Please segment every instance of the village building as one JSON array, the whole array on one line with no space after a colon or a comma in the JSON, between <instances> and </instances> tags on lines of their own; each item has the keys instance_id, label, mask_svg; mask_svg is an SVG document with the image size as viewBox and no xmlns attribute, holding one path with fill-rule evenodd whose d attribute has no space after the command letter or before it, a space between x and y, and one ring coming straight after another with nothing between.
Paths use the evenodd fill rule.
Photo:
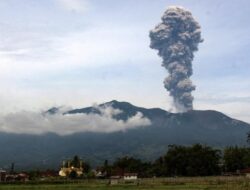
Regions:
<instances>
[{"instance_id":1,"label":"village building","mask_svg":"<svg viewBox=\"0 0 250 190\"><path fill-rule=\"evenodd\" d=\"M25 173L19 173L18 175L17 173L17 177L16 180L19 181L25 182L29 180L29 175Z\"/></svg>"},{"instance_id":2,"label":"village building","mask_svg":"<svg viewBox=\"0 0 250 190\"><path fill-rule=\"evenodd\" d=\"M59 173L58 175L58 171L54 170L45 170L47 171L40 172L40 176L43 178L49 178L54 177L58 177Z\"/></svg>"},{"instance_id":3,"label":"village building","mask_svg":"<svg viewBox=\"0 0 250 190\"><path fill-rule=\"evenodd\" d=\"M115 185L119 184L119 182L121 178L122 177L118 175L116 176L111 176L110 179L109 184L111 185Z\"/></svg>"},{"instance_id":4,"label":"village building","mask_svg":"<svg viewBox=\"0 0 250 190\"><path fill-rule=\"evenodd\" d=\"M0 170L0 182L2 182L6 181L6 171L1 169Z\"/></svg>"},{"instance_id":5,"label":"village building","mask_svg":"<svg viewBox=\"0 0 250 190\"><path fill-rule=\"evenodd\" d=\"M105 172L103 172L99 170L93 170L93 172L96 177L96 178L103 179L107 176L107 173Z\"/></svg>"},{"instance_id":6,"label":"village building","mask_svg":"<svg viewBox=\"0 0 250 190\"><path fill-rule=\"evenodd\" d=\"M136 173L124 173L123 179L126 180L132 180L130 181L134 180L137 180L138 178L138 174Z\"/></svg>"},{"instance_id":7,"label":"village building","mask_svg":"<svg viewBox=\"0 0 250 190\"><path fill-rule=\"evenodd\" d=\"M20 173L18 174L6 174L5 179L6 182L18 182L16 181L21 182L25 182L29 180L29 176L25 173Z\"/></svg>"},{"instance_id":8,"label":"village building","mask_svg":"<svg viewBox=\"0 0 250 190\"><path fill-rule=\"evenodd\" d=\"M110 177L110 178L109 184L111 185L115 185L120 183L133 182L137 182L138 176L138 174L136 173L125 173L122 175L115 175Z\"/></svg>"},{"instance_id":9,"label":"village building","mask_svg":"<svg viewBox=\"0 0 250 190\"><path fill-rule=\"evenodd\" d=\"M75 177L79 177L83 175L84 168L83 167L83 161L81 160L76 156L72 159L74 160L63 161L62 167L59 172L59 176L64 177L68 177L73 173L77 174L76 175Z\"/></svg>"},{"instance_id":10,"label":"village building","mask_svg":"<svg viewBox=\"0 0 250 190\"><path fill-rule=\"evenodd\" d=\"M246 168L242 170L240 170L240 174L243 175L244 175L249 178L250 178L250 168Z\"/></svg>"}]
</instances>

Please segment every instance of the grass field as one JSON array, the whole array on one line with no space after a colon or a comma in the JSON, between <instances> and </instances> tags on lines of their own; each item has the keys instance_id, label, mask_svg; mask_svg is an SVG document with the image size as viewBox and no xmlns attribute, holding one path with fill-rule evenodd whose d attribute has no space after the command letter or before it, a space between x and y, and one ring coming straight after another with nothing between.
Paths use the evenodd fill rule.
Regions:
<instances>
[{"instance_id":1,"label":"grass field","mask_svg":"<svg viewBox=\"0 0 250 190\"><path fill-rule=\"evenodd\" d=\"M124 181L120 181L120 183L116 185L109 185L107 180L91 180L64 182L57 184L52 184L44 183L42 184L38 182L36 184L32 183L22 184L0 184L0 190L42 190L40 189L47 190L79 190L83 189L88 190L88 189L93 190L134 190L138 189L143 190L147 190L151 189L158 190L215 190L250 190L250 180L244 177L207 177L205 178L173 178L141 179L135 183L124 183Z\"/></svg>"}]
</instances>

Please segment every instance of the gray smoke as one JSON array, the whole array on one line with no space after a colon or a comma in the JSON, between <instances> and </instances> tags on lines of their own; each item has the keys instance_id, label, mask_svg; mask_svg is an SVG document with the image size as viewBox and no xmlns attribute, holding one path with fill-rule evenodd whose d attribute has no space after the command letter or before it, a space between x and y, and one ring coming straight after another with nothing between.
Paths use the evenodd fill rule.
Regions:
<instances>
[{"instance_id":1,"label":"gray smoke","mask_svg":"<svg viewBox=\"0 0 250 190\"><path fill-rule=\"evenodd\" d=\"M198 44L204 40L201 37L201 33L200 26L196 20L195 20L190 12L181 7L171 6L165 12L161 19L163 21L154 28L154 29L150 31L150 36L151 42L150 47L158 50L158 55L163 58L162 66L166 68L169 72L169 76L165 79L164 84L165 88L169 91L174 100L174 105L178 111L187 111L193 109L193 97L191 92L196 89L189 77L192 75L192 61L194 56L193 53L198 50Z\"/></svg>"}]
</instances>

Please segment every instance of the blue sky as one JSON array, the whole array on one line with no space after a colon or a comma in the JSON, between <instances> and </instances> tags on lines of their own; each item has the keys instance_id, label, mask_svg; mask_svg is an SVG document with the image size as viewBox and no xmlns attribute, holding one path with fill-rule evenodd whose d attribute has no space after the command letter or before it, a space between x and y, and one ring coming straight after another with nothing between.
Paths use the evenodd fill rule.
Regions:
<instances>
[{"instance_id":1,"label":"blue sky","mask_svg":"<svg viewBox=\"0 0 250 190\"><path fill-rule=\"evenodd\" d=\"M200 45L199 50L195 55L193 66L194 73L192 77L193 82L196 86L194 105L194 109L212 109L221 111L235 118L250 122L250 22L250 2L246 0L189 0L181 1L159 0L69 0L45 0L41 1L31 0L0 0L0 84L3 88L0 92L0 100L1 112L6 113L24 110L42 110L50 107L63 105L75 107L82 107L115 99L122 101L128 101L136 105L146 107L160 107L167 110L172 108L171 99L163 86L163 81L168 72L161 66L161 59L157 56L157 52L149 48L150 41L148 34L150 29L160 22L160 18L168 5L180 5L190 10L202 27L202 35L205 41Z\"/></svg>"}]
</instances>

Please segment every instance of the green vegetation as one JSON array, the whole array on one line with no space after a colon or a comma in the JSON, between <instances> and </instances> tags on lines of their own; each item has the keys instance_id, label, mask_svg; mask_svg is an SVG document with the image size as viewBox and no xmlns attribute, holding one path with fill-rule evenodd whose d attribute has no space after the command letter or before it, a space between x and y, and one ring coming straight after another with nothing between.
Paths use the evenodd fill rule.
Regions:
<instances>
[{"instance_id":1,"label":"green vegetation","mask_svg":"<svg viewBox=\"0 0 250 190\"><path fill-rule=\"evenodd\" d=\"M216 175L220 174L219 160L221 159L221 155L220 151L207 146L203 146L199 144L196 144L190 147L171 145L168 151L164 156L159 158L155 163L155 172L156 176L207 176Z\"/></svg>"},{"instance_id":2,"label":"green vegetation","mask_svg":"<svg viewBox=\"0 0 250 190\"><path fill-rule=\"evenodd\" d=\"M219 150L208 146L197 144L192 145L194 146L190 146L172 145L168 146L168 151L162 156L152 162L145 162L139 159L127 156L116 159L113 164L109 165L106 159L104 163L99 169L108 177L112 175L121 175L125 172L126 173L138 173L138 177L163 177L186 176L214 176L224 174L226 173L231 174L238 174L242 170L250 167L250 148L246 147L228 147L223 150Z\"/></svg>"},{"instance_id":3,"label":"green vegetation","mask_svg":"<svg viewBox=\"0 0 250 190\"><path fill-rule=\"evenodd\" d=\"M147 162L137 158L126 156L118 158L113 162L109 163L106 159L101 166L94 168L96 171L92 170L89 164L84 162L77 156L70 160L64 162L64 167L70 166L78 167L83 165L83 175L78 175L73 171L68 177L72 179L91 179L96 177L99 178L108 178L111 176L123 176L124 173L137 173L139 178L163 177L198 176L217 176L222 174L233 175L239 175L242 170L250 167L250 148L244 147L226 147L223 151L204 145L196 144L192 146L169 145L167 153L152 162ZM44 172L38 171L29 171L28 174L30 180L40 179L46 173L53 174L49 176L55 176L59 173L54 170L48 170ZM101 175L96 176L97 173L101 173Z\"/></svg>"},{"instance_id":4,"label":"green vegetation","mask_svg":"<svg viewBox=\"0 0 250 190\"><path fill-rule=\"evenodd\" d=\"M138 177L155 177L188 176L211 176L220 175L223 168L219 165L222 158L221 151L211 148L213 147L203 146L199 144L196 144L192 146L181 146L173 145L169 146L167 153L159 158L153 162L144 162L139 159L136 159L132 157L125 157L119 158L110 166L106 160L101 168L102 173L105 173L107 178L112 175L121 175L124 173L138 173Z\"/></svg>"},{"instance_id":5,"label":"green vegetation","mask_svg":"<svg viewBox=\"0 0 250 190\"><path fill-rule=\"evenodd\" d=\"M137 190L135 189L148 190L150 189L155 190L164 190L162 189L169 190L246 190L250 189L250 180L244 177L197 177L193 178L155 178L141 179L135 183L126 183L122 181L117 185L109 185L109 180L88 180L70 181L59 184L38 184L40 183L34 184L6 185L0 185L0 190L41 190L39 189L48 190L52 190L56 189L61 190L77 190L82 189L89 190L87 189L98 190L124 190L122 189L131 190Z\"/></svg>"},{"instance_id":6,"label":"green vegetation","mask_svg":"<svg viewBox=\"0 0 250 190\"><path fill-rule=\"evenodd\" d=\"M230 172L235 172L235 171L243 169L248 168L250 167L250 148L244 147L240 147L234 146L236 147L228 147L224 149L224 155L223 159L224 161L224 165L225 171Z\"/></svg>"}]
</instances>

